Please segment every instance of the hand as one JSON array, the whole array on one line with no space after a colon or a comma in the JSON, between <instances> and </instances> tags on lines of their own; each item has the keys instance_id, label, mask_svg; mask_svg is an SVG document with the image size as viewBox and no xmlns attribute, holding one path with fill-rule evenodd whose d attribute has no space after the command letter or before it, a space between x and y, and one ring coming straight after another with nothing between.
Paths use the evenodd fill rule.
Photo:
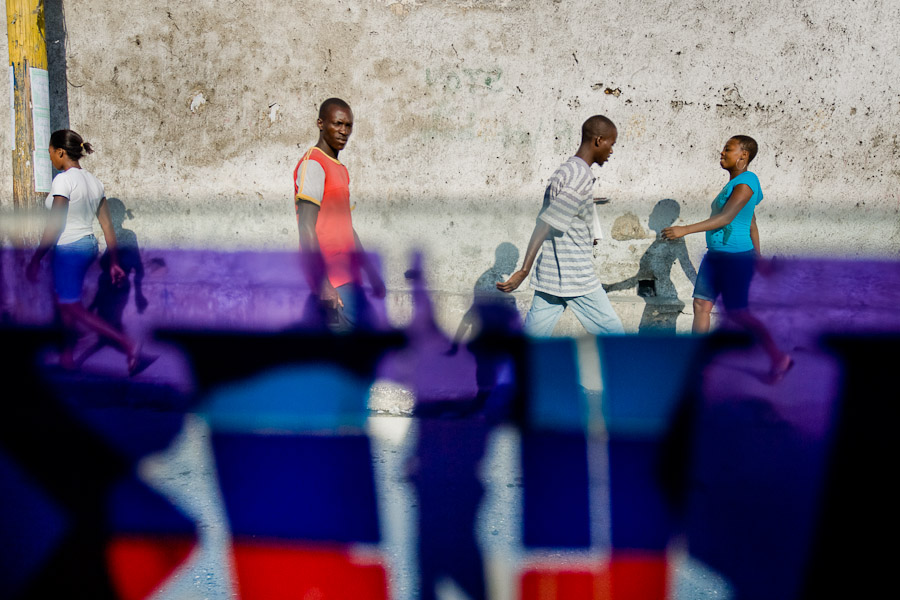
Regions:
<instances>
[{"instance_id":1,"label":"hand","mask_svg":"<svg viewBox=\"0 0 900 600\"><path fill-rule=\"evenodd\" d=\"M776 265L774 256L771 260L763 258L760 256L756 259L755 265L756 269L762 276L767 277L771 276L774 273Z\"/></svg>"},{"instance_id":2,"label":"hand","mask_svg":"<svg viewBox=\"0 0 900 600\"><path fill-rule=\"evenodd\" d=\"M118 263L111 263L109 268L110 278L113 284L117 286L121 286L124 282L126 278L125 272Z\"/></svg>"},{"instance_id":3,"label":"hand","mask_svg":"<svg viewBox=\"0 0 900 600\"><path fill-rule=\"evenodd\" d=\"M336 310L344 306L339 294L335 288L330 283L326 282L321 293L320 300L327 309Z\"/></svg>"},{"instance_id":4,"label":"hand","mask_svg":"<svg viewBox=\"0 0 900 600\"><path fill-rule=\"evenodd\" d=\"M26 276L29 282L33 283L33 284L38 282L38 275L40 267L40 260L32 257L32 259L27 266L26 271Z\"/></svg>"},{"instance_id":5,"label":"hand","mask_svg":"<svg viewBox=\"0 0 900 600\"><path fill-rule=\"evenodd\" d=\"M517 289L528 275L527 271L520 270L513 273L507 281L502 283L498 282L496 285L497 289L505 293L509 293Z\"/></svg>"},{"instance_id":6,"label":"hand","mask_svg":"<svg viewBox=\"0 0 900 600\"><path fill-rule=\"evenodd\" d=\"M662 230L660 235L663 240L673 240L678 239L684 236L687 232L685 227L681 226L670 226Z\"/></svg>"}]
</instances>

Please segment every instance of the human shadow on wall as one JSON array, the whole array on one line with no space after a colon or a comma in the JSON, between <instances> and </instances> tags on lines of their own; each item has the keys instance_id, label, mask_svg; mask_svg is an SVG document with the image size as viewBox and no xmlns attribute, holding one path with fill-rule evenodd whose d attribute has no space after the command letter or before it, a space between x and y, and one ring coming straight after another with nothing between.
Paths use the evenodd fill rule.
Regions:
<instances>
[{"instance_id":1,"label":"human shadow on wall","mask_svg":"<svg viewBox=\"0 0 900 600\"><path fill-rule=\"evenodd\" d=\"M507 389L511 383L510 373L511 365L510 358L497 351L495 344L485 343L483 340L521 334L521 319L513 296L499 291L496 287L497 282L505 281L516 270L519 259L519 250L507 241L496 246L494 263L474 282L473 303L462 318L447 354L453 356L468 333L472 340L465 345L475 358L477 393L475 404L479 409L487 412L491 418L504 419L509 399ZM498 397L491 397L497 387Z\"/></svg>"},{"instance_id":2,"label":"human shadow on wall","mask_svg":"<svg viewBox=\"0 0 900 600\"><path fill-rule=\"evenodd\" d=\"M477 336L465 346L470 353L459 351L459 340L452 342L436 323L432 302L426 286L421 255L417 255L405 276L412 286L413 316L407 331L411 346L401 356L416 365L407 382L416 393L416 430L415 453L407 465L407 476L415 488L418 501L418 559L420 579L420 600L436 600L442 586L452 582L471 600L484 600L487 596L482 552L476 533L476 522L485 491L478 472L491 431L506 411L491 408L500 391L496 375L496 357L501 356L502 340L490 339L493 333L507 329L510 323L518 323L518 314L508 296L498 302L487 299L499 277L515 269L518 252L512 244L501 244L497 251L495 265L481 275L475 285L475 301L460 326L459 338L471 327L478 329ZM395 380L403 381L402 372L393 368ZM472 365L475 369L477 385L472 387Z\"/></svg>"},{"instance_id":3,"label":"human shadow on wall","mask_svg":"<svg viewBox=\"0 0 900 600\"><path fill-rule=\"evenodd\" d=\"M608 292L627 290L637 287L637 294L644 299L645 304L639 327L638 333L675 333L677 318L685 306L678 296L670 275L675 262L679 262L683 271L691 282L695 282L697 273L690 259L684 238L672 241L662 240L659 235L662 229L673 224L680 214L680 204L673 199L662 199L654 207L649 218L649 228L656 232L655 239L641 257L637 274L625 280L610 284L604 284L604 289Z\"/></svg>"},{"instance_id":4,"label":"human shadow on wall","mask_svg":"<svg viewBox=\"0 0 900 600\"><path fill-rule=\"evenodd\" d=\"M143 292L144 264L142 260L137 236L135 232L124 227L125 220L134 218L131 212L119 198L106 198L117 242L119 264L125 273L125 278L118 284L113 283L109 272L110 258L108 253L104 253L100 260L101 269L96 294L88 308L120 331L125 331L123 315L134 288L134 300L137 313L142 314L150 304ZM101 336L79 359L79 363L83 363L89 357L111 342Z\"/></svg>"},{"instance_id":5,"label":"human shadow on wall","mask_svg":"<svg viewBox=\"0 0 900 600\"><path fill-rule=\"evenodd\" d=\"M51 107L50 113L51 131L69 128L68 96L67 89L69 84L67 74L67 32L63 0L44 0L45 33L47 53L49 86Z\"/></svg>"}]
</instances>

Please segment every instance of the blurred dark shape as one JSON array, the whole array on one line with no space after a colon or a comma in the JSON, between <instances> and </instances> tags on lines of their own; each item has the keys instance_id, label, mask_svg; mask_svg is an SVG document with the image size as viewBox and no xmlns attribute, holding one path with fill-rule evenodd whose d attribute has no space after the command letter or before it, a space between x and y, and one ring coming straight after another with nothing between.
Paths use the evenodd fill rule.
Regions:
<instances>
[{"instance_id":1,"label":"blurred dark shape","mask_svg":"<svg viewBox=\"0 0 900 600\"><path fill-rule=\"evenodd\" d=\"M7 381L17 381L20 396L6 403L4 418L0 420L0 535L0 583L4 598L59 598L71 596L73 589L90 598L118 598L136 581L141 581L151 591L185 559L197 541L194 525L165 500L135 478L136 462L148 453L166 447L178 432L183 413L134 408L141 389L129 388L127 396L133 405L113 400L118 381L68 379L72 375L41 366L40 356L51 341L57 341L63 333L51 330L1 328L2 370ZM151 399L176 396L172 390L153 389Z\"/></svg>"},{"instance_id":2,"label":"blurred dark shape","mask_svg":"<svg viewBox=\"0 0 900 600\"><path fill-rule=\"evenodd\" d=\"M528 431L522 438L523 492L523 541L526 547L579 549L591 547L590 490L587 437L583 432L551 431Z\"/></svg>"},{"instance_id":3,"label":"blurred dark shape","mask_svg":"<svg viewBox=\"0 0 900 600\"><path fill-rule=\"evenodd\" d=\"M204 400L201 413L212 430L212 447L232 540L232 559L239 595L246 600L322 595L326 597L378 600L388 597L385 565L373 557L364 564L353 557L352 544L377 544L381 538L370 441L364 430L368 414L367 400L378 360L385 351L405 343L403 334L366 332L359 329L341 335L319 329L262 334L250 332L163 332L160 337L178 344L191 355L198 388Z\"/></svg>"},{"instance_id":4,"label":"blurred dark shape","mask_svg":"<svg viewBox=\"0 0 900 600\"><path fill-rule=\"evenodd\" d=\"M385 355L378 368L378 377L397 382L411 389L415 396L414 414L424 416L471 414L478 409L475 400L477 393L475 377L475 362L469 353L446 354L451 342L435 321L432 299L426 287L422 256L418 254L413 257L413 263L406 275L412 286L411 292L413 305L412 319L406 329L408 342L405 347Z\"/></svg>"},{"instance_id":5,"label":"blurred dark shape","mask_svg":"<svg viewBox=\"0 0 900 600\"><path fill-rule=\"evenodd\" d=\"M593 562L552 561L547 559L521 573L523 599L591 598L598 593L613 598L666 599L671 580L668 547L674 528L674 516L659 478L660 454L668 427L697 364L702 342L695 338L667 336L615 336L596 338L604 384L602 402L580 386L574 342L566 339L530 340L527 373L528 402L522 440L524 542L527 547L552 552L581 550L610 558ZM597 511L607 503L608 510Z\"/></svg>"},{"instance_id":6,"label":"blurred dark shape","mask_svg":"<svg viewBox=\"0 0 900 600\"><path fill-rule=\"evenodd\" d=\"M222 493L229 516L230 530L239 543L243 539L295 541L306 543L379 543L380 537L369 443L365 435L346 433L339 435L264 435L251 433L218 431L213 434L213 445Z\"/></svg>"},{"instance_id":7,"label":"blurred dark shape","mask_svg":"<svg viewBox=\"0 0 900 600\"><path fill-rule=\"evenodd\" d=\"M765 362L749 336L718 333L705 338L703 350L688 373L683 400L668 421L667 432L657 454L659 481L687 541L690 556L723 577L739 599L798 598L810 552L831 439L826 422L836 402L837 365L824 354L802 355L798 369L779 385L767 385L759 379L755 366Z\"/></svg>"},{"instance_id":8,"label":"blurred dark shape","mask_svg":"<svg viewBox=\"0 0 900 600\"><path fill-rule=\"evenodd\" d=\"M639 326L638 333L675 333L677 317L684 308L684 303L679 299L671 278L671 270L677 260L684 273L692 283L696 280L697 273L690 259L684 238L672 241L661 240L659 234L664 228L673 224L680 214L680 205L674 199L662 199L655 205L649 217L649 228L656 232L656 237L640 259L638 271L634 276L619 282L603 285L607 292L636 289L638 297L645 298L645 305Z\"/></svg>"},{"instance_id":9,"label":"blurred dark shape","mask_svg":"<svg viewBox=\"0 0 900 600\"><path fill-rule=\"evenodd\" d=\"M497 291L494 284L507 272L514 270L519 252L510 244L502 244L497 248L495 265L481 276L475 286L475 300L460 326L460 337L469 326L477 328L475 337L466 347L467 352L459 352L459 339L451 342L435 322L432 302L426 286L421 255L416 255L406 277L412 284L414 311L408 331L410 343L407 348L386 358L380 373L410 386L416 395L415 415L419 416L415 456L408 466L410 480L416 488L418 504L420 599L434 599L439 581L445 578L452 580L473 600L486 599L485 574L481 549L476 536L476 522L484 491L478 472L490 432L494 425L510 416L510 408L521 387L516 379L524 347L518 313L510 297ZM470 361L473 357L475 364L473 374Z\"/></svg>"},{"instance_id":10,"label":"blurred dark shape","mask_svg":"<svg viewBox=\"0 0 900 600\"><path fill-rule=\"evenodd\" d=\"M522 345L518 312L507 295L500 301L490 292L476 294L478 299L464 318L477 322L477 333L461 353L458 341L451 341L436 323L432 301L426 286L421 254L417 254L405 275L412 285L413 313L407 332L409 343L404 349L386 355L379 368L379 376L405 385L413 391L416 399L415 412L416 416L462 416L486 411L490 419L499 420L506 417L515 392L514 355ZM502 244L497 252L506 257L508 248ZM482 276L486 287L493 280L486 274Z\"/></svg>"},{"instance_id":11,"label":"blurred dark shape","mask_svg":"<svg viewBox=\"0 0 900 600\"><path fill-rule=\"evenodd\" d=\"M485 600L486 594L482 553L476 535L476 520L484 494L483 485L478 475L478 467L483 457L491 424L478 417L457 418L445 417L423 417L419 419L415 457L409 465L409 478L415 487L418 500L418 547L420 590L419 599L434 600L438 583L444 578L452 579L472 600Z\"/></svg>"},{"instance_id":12,"label":"blurred dark shape","mask_svg":"<svg viewBox=\"0 0 900 600\"><path fill-rule=\"evenodd\" d=\"M372 378L377 364L386 351L403 346L406 339L401 332L379 333L356 332L352 335L341 335L320 331L288 330L280 332L160 330L157 334L158 339L176 344L188 355L199 393L206 392L218 386L243 380L281 365L304 363L330 363L339 365L344 369L361 377Z\"/></svg>"},{"instance_id":13,"label":"blurred dark shape","mask_svg":"<svg viewBox=\"0 0 900 600\"><path fill-rule=\"evenodd\" d=\"M899 530L898 510L900 494L894 480L898 450L896 426L900 419L900 400L892 374L900 349L900 335L885 336L832 336L825 342L841 362L843 369L840 400L833 413L832 430L833 441L828 456L828 472L825 478L822 502L816 510L809 511L817 526L811 553L805 569L801 598L810 600L828 597L846 597L873 598L889 596L895 585L894 570L896 553L892 550L894 534Z\"/></svg>"}]
</instances>

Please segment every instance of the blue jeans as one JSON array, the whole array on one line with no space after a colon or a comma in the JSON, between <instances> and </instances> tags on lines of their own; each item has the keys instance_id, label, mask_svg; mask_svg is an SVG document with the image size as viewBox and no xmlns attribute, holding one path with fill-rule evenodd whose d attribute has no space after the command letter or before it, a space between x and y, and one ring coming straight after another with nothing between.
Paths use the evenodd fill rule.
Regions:
<instances>
[{"instance_id":1,"label":"blue jeans","mask_svg":"<svg viewBox=\"0 0 900 600\"><path fill-rule=\"evenodd\" d=\"M58 302L62 304L71 304L80 302L82 293L83 281L88 269L93 262L98 252L98 244L94 235L87 235L74 242L67 244L58 244L54 250L52 269L53 273L54 289Z\"/></svg>"},{"instance_id":2,"label":"blue jeans","mask_svg":"<svg viewBox=\"0 0 900 600\"><path fill-rule=\"evenodd\" d=\"M532 305L526 317L524 327L526 334L535 337L549 337L567 306L571 307L577 318L591 335L608 334L623 334L624 330L621 321L613 309L602 287L588 294L574 297L559 297L539 291L535 292Z\"/></svg>"},{"instance_id":3,"label":"blue jeans","mask_svg":"<svg viewBox=\"0 0 900 600\"><path fill-rule=\"evenodd\" d=\"M340 332L346 332L358 327L367 328L371 326L371 310L364 292L352 283L348 283L335 288L343 304L343 308L338 308L330 317L330 324L333 330Z\"/></svg>"}]
</instances>

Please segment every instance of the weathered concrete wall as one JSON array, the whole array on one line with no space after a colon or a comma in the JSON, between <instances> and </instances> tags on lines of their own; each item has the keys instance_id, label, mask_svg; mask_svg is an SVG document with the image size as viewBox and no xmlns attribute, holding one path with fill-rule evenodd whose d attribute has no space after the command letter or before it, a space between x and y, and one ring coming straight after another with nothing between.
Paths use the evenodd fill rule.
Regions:
<instances>
[{"instance_id":1,"label":"weathered concrete wall","mask_svg":"<svg viewBox=\"0 0 900 600\"><path fill-rule=\"evenodd\" d=\"M385 255L389 288L404 290L403 273L411 247L426 249L431 286L448 294L439 304L447 328L455 328L479 276L495 264L495 252L505 241L517 246L521 260L546 181L556 166L577 148L579 124L594 112L606 114L619 124L619 141L611 161L598 172L597 195L613 199L600 210L606 236L597 261L604 282L633 282L614 293L641 312L634 277L656 279L659 294L689 298L691 272L704 252L702 235L673 251L654 243L657 229L678 217L684 223L707 217L709 202L727 178L717 165L718 152L729 135L746 132L762 143L755 165L767 195L758 215L764 251L793 254L896 255L900 241L900 5L890 0L823 3L806 0L765 0L744 5L711 0L630 3L590 0L334 0L246 2L197 0L189 3L85 0L65 3L63 48L51 45L51 63L62 64L69 84L53 88L57 105L68 106L68 123L96 145L98 152L85 163L132 213L128 225L146 246L295 248L297 244L291 199L291 171L301 152L316 140L315 111L320 100L338 94L353 105L357 128L341 158L352 172L355 224L366 246ZM8 165L1 164L0 181L8 191Z\"/></svg>"},{"instance_id":2,"label":"weathered concrete wall","mask_svg":"<svg viewBox=\"0 0 900 600\"><path fill-rule=\"evenodd\" d=\"M11 206L13 185L12 180L12 157L11 152L14 136L9 115L11 110L9 84L7 75L4 86L4 91L0 96L0 111L3 111L0 126L0 143L4 150L0 164L0 210ZM0 33L0 58L8 71L9 65L9 56L7 30L5 26Z\"/></svg>"}]
</instances>

